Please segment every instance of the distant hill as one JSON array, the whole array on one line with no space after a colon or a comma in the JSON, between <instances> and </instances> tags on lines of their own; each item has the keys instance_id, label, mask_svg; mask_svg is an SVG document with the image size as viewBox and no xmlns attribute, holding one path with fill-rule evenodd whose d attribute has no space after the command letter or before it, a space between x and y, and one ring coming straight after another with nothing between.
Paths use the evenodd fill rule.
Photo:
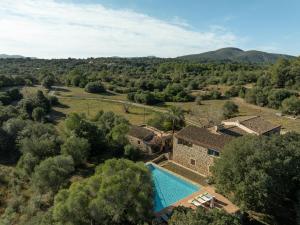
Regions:
<instances>
[{"instance_id":1,"label":"distant hill","mask_svg":"<svg viewBox=\"0 0 300 225\"><path fill-rule=\"evenodd\" d=\"M18 55L14 55L0 54L0 59L3 58L26 58L24 56Z\"/></svg>"},{"instance_id":2,"label":"distant hill","mask_svg":"<svg viewBox=\"0 0 300 225\"><path fill-rule=\"evenodd\" d=\"M221 49L198 54L189 55L177 57L178 59L182 59L187 60L198 62L217 61L228 61L239 62L260 63L273 63L280 58L290 59L295 57L294 56L281 54L270 53L259 51L252 50L248 51L244 51L238 48L223 48Z\"/></svg>"}]
</instances>

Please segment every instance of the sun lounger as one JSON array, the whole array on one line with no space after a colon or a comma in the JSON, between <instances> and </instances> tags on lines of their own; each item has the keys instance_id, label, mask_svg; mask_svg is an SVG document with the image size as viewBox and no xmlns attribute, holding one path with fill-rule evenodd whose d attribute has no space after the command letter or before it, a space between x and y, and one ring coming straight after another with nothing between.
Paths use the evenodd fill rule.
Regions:
<instances>
[{"instance_id":1,"label":"sun lounger","mask_svg":"<svg viewBox=\"0 0 300 225\"><path fill-rule=\"evenodd\" d=\"M202 199L207 202L212 200L212 199L215 197L209 194L204 194L206 195L201 196Z\"/></svg>"},{"instance_id":2,"label":"sun lounger","mask_svg":"<svg viewBox=\"0 0 300 225\"><path fill-rule=\"evenodd\" d=\"M194 199L192 199L187 202L191 204L192 204L197 207L202 205L201 204L201 203Z\"/></svg>"},{"instance_id":3,"label":"sun lounger","mask_svg":"<svg viewBox=\"0 0 300 225\"><path fill-rule=\"evenodd\" d=\"M208 201L205 201L207 200L202 199L202 196L204 195L200 195L195 198L195 199L202 204Z\"/></svg>"}]
</instances>

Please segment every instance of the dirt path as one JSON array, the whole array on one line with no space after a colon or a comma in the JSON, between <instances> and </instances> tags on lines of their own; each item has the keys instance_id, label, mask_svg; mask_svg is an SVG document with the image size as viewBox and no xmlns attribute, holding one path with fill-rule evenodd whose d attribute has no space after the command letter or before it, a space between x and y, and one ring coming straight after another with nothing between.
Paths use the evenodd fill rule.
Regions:
<instances>
[{"instance_id":1,"label":"dirt path","mask_svg":"<svg viewBox=\"0 0 300 225\"><path fill-rule=\"evenodd\" d=\"M136 103L125 100L112 99L101 96L97 97L91 97L73 96L60 96L55 94L55 90L51 90L48 94L48 95L58 97L56 98L63 99L68 99L87 100L97 100L111 102L121 104L126 104L132 106L138 107L151 110L160 113L166 113L169 111L158 107L141 104L140 103ZM199 126L201 127L202 125L190 119L186 118L185 119L186 123L190 125ZM67 88L65 87L59 87L62 88ZM53 87L54 89L56 88L54 87Z\"/></svg>"}]
</instances>

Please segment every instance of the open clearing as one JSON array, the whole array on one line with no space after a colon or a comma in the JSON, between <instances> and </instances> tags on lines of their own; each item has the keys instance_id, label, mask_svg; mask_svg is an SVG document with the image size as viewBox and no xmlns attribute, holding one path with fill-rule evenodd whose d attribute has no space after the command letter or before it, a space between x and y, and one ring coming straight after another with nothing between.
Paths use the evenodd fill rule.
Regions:
<instances>
[{"instance_id":1,"label":"open clearing","mask_svg":"<svg viewBox=\"0 0 300 225\"><path fill-rule=\"evenodd\" d=\"M125 113L123 104L127 102L125 94L114 94L110 93L106 94L93 94L85 92L82 88L70 87L57 87L52 93L56 95L62 105L61 107L55 107L53 115L57 117L57 122L61 122L65 115L73 112L80 113L84 113L88 116L91 117L101 110L106 111L111 111L128 119L133 124L140 124L146 122L153 117L155 111L164 111L172 105L181 106L186 112L186 117L189 123L194 122L194 124L204 125L208 123L208 118L215 121L220 121L222 116L222 107L226 100L212 100L202 101L201 106L193 102L181 103L168 103L158 106L144 106L140 104L128 103L130 106L129 113ZM274 123L282 125L284 130L290 130L300 132L300 120L295 120L284 117L280 117L276 115L277 110L258 106L246 103L243 99L237 98L230 99L235 102L239 107L240 112L239 115L258 115ZM22 89L23 95L29 95L40 89L44 91L46 90L38 86L33 87L26 87Z\"/></svg>"},{"instance_id":2,"label":"open clearing","mask_svg":"<svg viewBox=\"0 0 300 225\"><path fill-rule=\"evenodd\" d=\"M261 116L265 119L273 123L282 125L283 130L300 132L300 120L295 120L284 117L277 116L276 113L280 111L269 108L261 107L246 103L243 99L239 98L234 98L230 100L233 101L239 106L240 116L252 115L256 115ZM201 124L207 123L207 118L217 121L221 119L222 115L222 109L223 105L227 100L209 100L207 101L202 101L202 105L197 105L193 102L183 103L167 103L167 105L175 105L181 107L188 112L189 112L186 117L192 120Z\"/></svg>"},{"instance_id":3,"label":"open clearing","mask_svg":"<svg viewBox=\"0 0 300 225\"><path fill-rule=\"evenodd\" d=\"M125 113L124 108L124 103L115 102L113 101L118 100L123 101L127 96L117 95L107 95L93 94L87 93L81 88L76 88L64 87L59 90L55 90L55 94L59 99L61 106L55 107L54 106L52 115L60 127L60 123L64 120L65 116L71 113L85 113L88 117L92 117L96 115L100 110L107 111L111 111L119 115L123 116L127 119L133 124L140 124L148 121L154 115L153 111L147 108L140 107L129 105L129 113ZM21 90L24 95L30 95L34 93L38 90L46 91L42 88L38 86L32 87L26 87Z\"/></svg>"}]
</instances>

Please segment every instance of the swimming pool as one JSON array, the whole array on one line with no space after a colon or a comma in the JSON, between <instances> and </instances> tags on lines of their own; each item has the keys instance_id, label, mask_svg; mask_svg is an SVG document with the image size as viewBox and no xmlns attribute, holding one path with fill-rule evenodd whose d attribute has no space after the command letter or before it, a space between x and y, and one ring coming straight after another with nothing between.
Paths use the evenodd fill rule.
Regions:
<instances>
[{"instance_id":1,"label":"swimming pool","mask_svg":"<svg viewBox=\"0 0 300 225\"><path fill-rule=\"evenodd\" d=\"M154 199L154 211L157 212L159 211L192 194L201 188L172 174L152 164L148 164L147 166L151 172L154 185L155 198Z\"/></svg>"}]
</instances>

